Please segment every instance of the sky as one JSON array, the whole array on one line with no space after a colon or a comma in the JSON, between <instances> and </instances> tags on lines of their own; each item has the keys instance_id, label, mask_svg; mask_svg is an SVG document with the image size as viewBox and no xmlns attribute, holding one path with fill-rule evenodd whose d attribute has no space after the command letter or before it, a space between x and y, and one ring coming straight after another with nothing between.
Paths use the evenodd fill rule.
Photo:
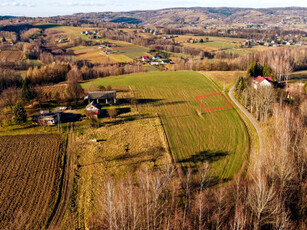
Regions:
<instances>
[{"instance_id":1,"label":"sky","mask_svg":"<svg viewBox=\"0 0 307 230\"><path fill-rule=\"evenodd\" d=\"M51 16L64 15L83 12L96 12L113 11L117 12L120 11L143 10L158 9L174 7L194 7L198 6L203 7L220 7L224 6L229 7L250 7L255 8L278 7L294 6L307 7L307 0L291 0L293 1L285 0L238 0L234 1L226 0L151 0L87 0L89 1L81 0L61 0L63 1L55 0L0 0L0 15L29 16L42 16L40 17Z\"/></svg>"}]
</instances>

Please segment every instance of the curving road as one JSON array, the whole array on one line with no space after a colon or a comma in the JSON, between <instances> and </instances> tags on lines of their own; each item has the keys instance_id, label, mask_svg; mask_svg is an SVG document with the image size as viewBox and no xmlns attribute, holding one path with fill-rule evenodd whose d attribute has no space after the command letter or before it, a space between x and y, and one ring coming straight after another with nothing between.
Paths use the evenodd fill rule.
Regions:
<instances>
[{"instance_id":1,"label":"curving road","mask_svg":"<svg viewBox=\"0 0 307 230\"><path fill-rule=\"evenodd\" d=\"M264 138L262 134L261 130L256 120L241 104L237 101L233 95L233 93L235 89L235 87L233 86L228 93L228 94L230 98L234 103L245 115L247 117L254 127L257 133L259 140L259 152L262 152L263 150L264 142Z\"/></svg>"}]
</instances>

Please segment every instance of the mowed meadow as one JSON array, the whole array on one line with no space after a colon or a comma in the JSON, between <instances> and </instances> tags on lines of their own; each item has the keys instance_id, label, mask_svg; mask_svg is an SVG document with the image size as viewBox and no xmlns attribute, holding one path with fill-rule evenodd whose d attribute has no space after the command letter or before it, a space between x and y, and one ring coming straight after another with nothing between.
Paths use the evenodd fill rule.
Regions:
<instances>
[{"instance_id":1,"label":"mowed meadow","mask_svg":"<svg viewBox=\"0 0 307 230\"><path fill-rule=\"evenodd\" d=\"M0 229L45 229L49 219L53 212L56 202L58 196L63 152L63 142L61 136L57 134L36 134L32 135L20 135L0 136L0 208Z\"/></svg>"},{"instance_id":2,"label":"mowed meadow","mask_svg":"<svg viewBox=\"0 0 307 230\"><path fill-rule=\"evenodd\" d=\"M214 82L202 74L195 72L160 72L158 73L142 73L97 79L83 84L84 89L89 89L97 87L101 85L106 86L129 86L133 89L138 100L139 110L141 114L160 115L164 126L175 161L180 162L183 168L191 167L193 169L197 169L206 161L210 162L213 170L218 179L230 179L241 169L247 156L249 149L249 135L245 124L240 117L235 108L230 108L219 110L215 110L208 112L204 112L202 107L194 97L198 96L219 93L222 91ZM225 98L221 95L200 99L204 107L213 108L228 105Z\"/></svg>"}]
</instances>

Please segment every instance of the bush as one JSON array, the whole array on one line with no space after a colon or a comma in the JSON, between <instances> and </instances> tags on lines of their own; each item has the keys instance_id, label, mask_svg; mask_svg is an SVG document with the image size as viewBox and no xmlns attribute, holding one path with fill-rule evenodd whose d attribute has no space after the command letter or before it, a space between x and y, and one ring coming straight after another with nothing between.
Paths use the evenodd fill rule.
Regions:
<instances>
[{"instance_id":1,"label":"bush","mask_svg":"<svg viewBox=\"0 0 307 230\"><path fill-rule=\"evenodd\" d=\"M107 110L109 117L114 118L117 114L117 110L113 108L109 109L108 108L108 112Z\"/></svg>"}]
</instances>

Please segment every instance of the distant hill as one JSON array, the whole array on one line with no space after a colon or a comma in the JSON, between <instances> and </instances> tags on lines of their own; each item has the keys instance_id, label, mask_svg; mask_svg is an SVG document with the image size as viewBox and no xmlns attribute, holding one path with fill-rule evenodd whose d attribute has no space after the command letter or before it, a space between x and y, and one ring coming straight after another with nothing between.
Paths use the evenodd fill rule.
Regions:
<instances>
[{"instance_id":1,"label":"distant hill","mask_svg":"<svg viewBox=\"0 0 307 230\"><path fill-rule=\"evenodd\" d=\"M0 16L0 20L3 20L13 18L17 18L14 16Z\"/></svg>"},{"instance_id":2,"label":"distant hill","mask_svg":"<svg viewBox=\"0 0 307 230\"><path fill-rule=\"evenodd\" d=\"M94 13L78 14L81 16L88 18L97 18L101 21L118 22L122 22L147 25L148 24L159 26L191 27L203 27L207 25L232 24L236 23L237 24L241 23L248 24L248 23L259 24L267 23L274 24L282 24L290 20L293 20L293 24L306 24L307 20L306 16L307 8L299 7L273 8L261 8L257 9L253 8L240 8L218 7L194 7L190 8L174 8L155 10L134 11L124 12L108 12Z\"/></svg>"},{"instance_id":3,"label":"distant hill","mask_svg":"<svg viewBox=\"0 0 307 230\"><path fill-rule=\"evenodd\" d=\"M142 23L142 21L138 19L129 17L121 17L114 19L109 22L120 23L134 24L138 24Z\"/></svg>"}]
</instances>

